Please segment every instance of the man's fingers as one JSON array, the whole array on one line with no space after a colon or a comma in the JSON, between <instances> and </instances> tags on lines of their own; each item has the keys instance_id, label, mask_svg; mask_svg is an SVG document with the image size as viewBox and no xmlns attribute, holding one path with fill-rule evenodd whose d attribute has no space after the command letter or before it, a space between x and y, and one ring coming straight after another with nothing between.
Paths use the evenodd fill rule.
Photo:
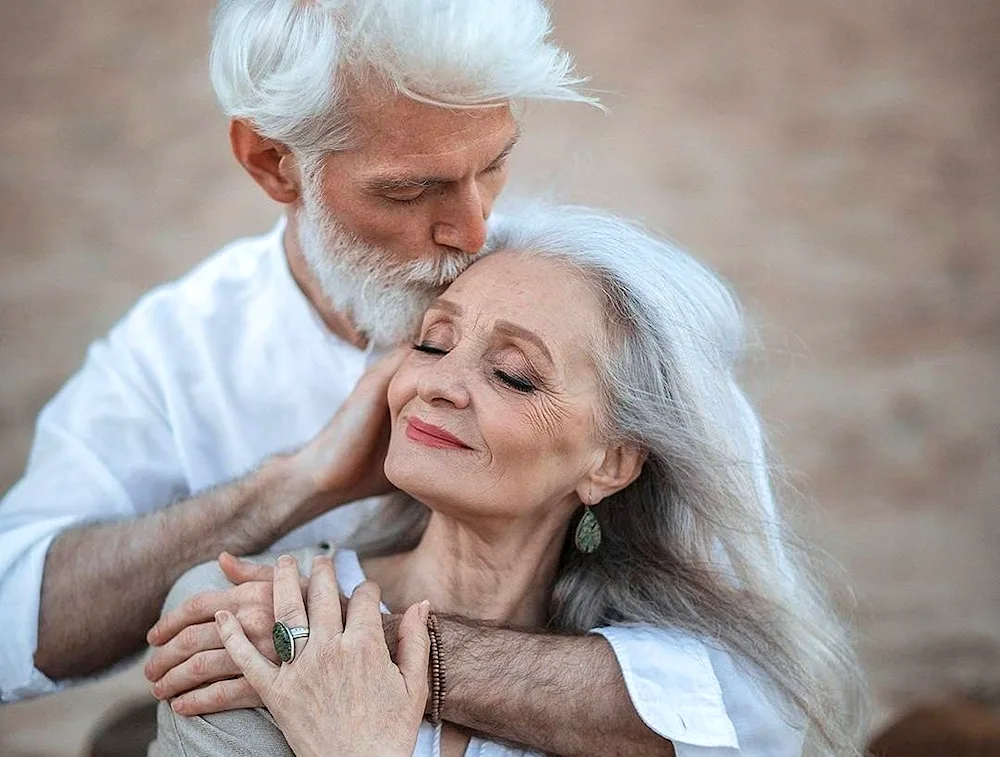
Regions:
<instances>
[{"instance_id":1,"label":"man's fingers","mask_svg":"<svg viewBox=\"0 0 1000 757\"><path fill-rule=\"evenodd\" d=\"M216 621L221 639L229 655L251 686L263 697L265 692L269 690L278 672L279 668L260 653L247 638L240 624L233 614L225 611L221 611L216 614Z\"/></svg>"},{"instance_id":2,"label":"man's fingers","mask_svg":"<svg viewBox=\"0 0 1000 757\"><path fill-rule=\"evenodd\" d=\"M308 625L306 611L301 588L297 561L289 555L283 555L278 558L274 571L273 600L275 621L280 621L290 628L300 626L304 627Z\"/></svg>"},{"instance_id":3,"label":"man's fingers","mask_svg":"<svg viewBox=\"0 0 1000 757\"><path fill-rule=\"evenodd\" d=\"M401 620L398 631L397 665L402 675L408 691L413 698L419 702L421 706L426 702L428 689L428 672L430 644L427 622L430 604L425 600L420 603L409 607Z\"/></svg>"},{"instance_id":4,"label":"man's fingers","mask_svg":"<svg viewBox=\"0 0 1000 757\"><path fill-rule=\"evenodd\" d=\"M216 681L240 675L241 671L225 648L199 652L169 670L153 684L152 693L158 699L168 699Z\"/></svg>"},{"instance_id":5,"label":"man's fingers","mask_svg":"<svg viewBox=\"0 0 1000 757\"><path fill-rule=\"evenodd\" d=\"M345 633L355 636L377 635L384 645L384 636L380 606L380 587L373 581L367 580L357 587L349 600L345 629Z\"/></svg>"},{"instance_id":6,"label":"man's fingers","mask_svg":"<svg viewBox=\"0 0 1000 757\"><path fill-rule=\"evenodd\" d=\"M252 581L265 581L269 582L273 580L273 566L260 564L239 558L227 552L222 552L218 559L219 566L228 579L234 584L240 584Z\"/></svg>"},{"instance_id":7,"label":"man's fingers","mask_svg":"<svg viewBox=\"0 0 1000 757\"><path fill-rule=\"evenodd\" d=\"M245 678L241 677L214 683L178 697L171 702L172 709L178 714L186 716L202 715L229 710L260 707L264 705L261 698Z\"/></svg>"},{"instance_id":8,"label":"man's fingers","mask_svg":"<svg viewBox=\"0 0 1000 757\"><path fill-rule=\"evenodd\" d=\"M222 609L234 611L234 597L228 592L232 590L199 593L188 599L178 607L164 614L147 633L147 641L150 645L157 646L164 644L186 627L200 623L213 621L215 612Z\"/></svg>"},{"instance_id":9,"label":"man's fingers","mask_svg":"<svg viewBox=\"0 0 1000 757\"><path fill-rule=\"evenodd\" d=\"M151 682L157 681L169 671L199 652L223 648L215 622L210 622L189 626L177 634L162 646L155 647L144 668L144 675Z\"/></svg>"},{"instance_id":10,"label":"man's fingers","mask_svg":"<svg viewBox=\"0 0 1000 757\"><path fill-rule=\"evenodd\" d=\"M331 558L320 554L313 559L309 580L307 613L314 633L321 628L324 634L333 635L344 631L340 596L334 567Z\"/></svg>"}]
</instances>

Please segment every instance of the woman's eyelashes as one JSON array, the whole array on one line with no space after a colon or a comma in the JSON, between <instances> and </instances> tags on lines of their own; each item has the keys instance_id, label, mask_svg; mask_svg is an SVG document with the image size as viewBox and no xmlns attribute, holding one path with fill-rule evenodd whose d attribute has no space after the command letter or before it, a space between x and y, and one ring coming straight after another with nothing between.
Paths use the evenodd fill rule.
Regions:
<instances>
[{"instance_id":1,"label":"woman's eyelashes","mask_svg":"<svg viewBox=\"0 0 1000 757\"><path fill-rule=\"evenodd\" d=\"M444 355L448 353L448 350L433 346L425 342L412 345L414 350L433 355Z\"/></svg>"},{"instance_id":2,"label":"woman's eyelashes","mask_svg":"<svg viewBox=\"0 0 1000 757\"><path fill-rule=\"evenodd\" d=\"M519 392L528 393L535 391L536 387L530 380L516 376L500 370L494 370L494 376L501 382L511 388Z\"/></svg>"},{"instance_id":3,"label":"woman's eyelashes","mask_svg":"<svg viewBox=\"0 0 1000 757\"><path fill-rule=\"evenodd\" d=\"M533 393L537 388L535 379L506 370L492 369L492 376L503 385L521 393ZM435 356L442 356L448 354L449 350L424 342L415 343L412 347L416 351Z\"/></svg>"}]
</instances>

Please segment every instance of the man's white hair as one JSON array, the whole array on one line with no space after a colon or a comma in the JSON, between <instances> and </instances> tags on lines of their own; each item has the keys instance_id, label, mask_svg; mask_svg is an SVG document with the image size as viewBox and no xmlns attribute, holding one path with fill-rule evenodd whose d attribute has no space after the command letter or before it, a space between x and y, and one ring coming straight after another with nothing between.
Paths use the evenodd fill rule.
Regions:
<instances>
[{"instance_id":1,"label":"man's white hair","mask_svg":"<svg viewBox=\"0 0 1000 757\"><path fill-rule=\"evenodd\" d=\"M355 141L345 97L349 83L367 81L373 75L392 90L417 100L448 107L479 107L526 99L545 99L597 102L577 89L583 80L574 74L572 57L547 40L551 31L550 14L541 0L219 0L213 18L213 39L210 63L211 79L223 111L232 118L248 119L261 134L304 154L350 148Z\"/></svg>"}]
</instances>

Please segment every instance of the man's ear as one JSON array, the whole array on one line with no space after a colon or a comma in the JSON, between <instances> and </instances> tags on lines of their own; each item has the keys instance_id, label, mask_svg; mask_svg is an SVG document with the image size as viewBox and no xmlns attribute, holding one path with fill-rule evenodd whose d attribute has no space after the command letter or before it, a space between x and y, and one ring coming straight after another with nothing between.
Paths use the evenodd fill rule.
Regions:
<instances>
[{"instance_id":1,"label":"man's ear","mask_svg":"<svg viewBox=\"0 0 1000 757\"><path fill-rule=\"evenodd\" d=\"M301 180L295 158L287 146L262 136L246 121L239 119L233 119L230 124L229 134L233 153L237 160L265 192L275 201L286 204L294 202L301 196Z\"/></svg>"},{"instance_id":2,"label":"man's ear","mask_svg":"<svg viewBox=\"0 0 1000 757\"><path fill-rule=\"evenodd\" d=\"M640 474L647 456L647 451L633 444L623 443L615 443L605 448L603 456L581 480L576 490L581 502L586 505L595 505L605 498L625 488L635 481Z\"/></svg>"}]
</instances>

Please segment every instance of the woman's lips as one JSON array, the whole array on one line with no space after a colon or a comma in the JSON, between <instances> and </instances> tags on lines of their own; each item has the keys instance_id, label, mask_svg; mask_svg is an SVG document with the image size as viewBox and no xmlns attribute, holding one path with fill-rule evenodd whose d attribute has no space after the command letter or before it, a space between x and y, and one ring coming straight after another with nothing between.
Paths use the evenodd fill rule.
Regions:
<instances>
[{"instance_id":1,"label":"woman's lips","mask_svg":"<svg viewBox=\"0 0 1000 757\"><path fill-rule=\"evenodd\" d=\"M423 422L416 418L407 418L406 434L407 438L430 447L454 449L472 449L469 446L453 435L441 428Z\"/></svg>"}]
</instances>

